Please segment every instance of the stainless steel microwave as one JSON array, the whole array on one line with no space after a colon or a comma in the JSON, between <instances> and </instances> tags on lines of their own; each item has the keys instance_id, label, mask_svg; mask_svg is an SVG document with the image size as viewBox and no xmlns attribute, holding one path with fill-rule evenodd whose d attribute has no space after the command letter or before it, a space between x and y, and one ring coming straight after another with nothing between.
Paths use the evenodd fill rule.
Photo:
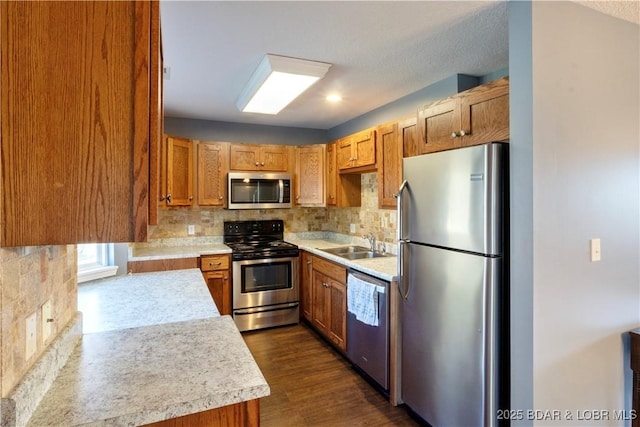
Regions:
<instances>
[{"instance_id":1,"label":"stainless steel microwave","mask_svg":"<svg viewBox=\"0 0 640 427\"><path fill-rule=\"evenodd\" d=\"M291 186L292 182L291 175L287 173L240 172L230 172L228 175L228 209L260 209L291 208Z\"/></svg>"}]
</instances>

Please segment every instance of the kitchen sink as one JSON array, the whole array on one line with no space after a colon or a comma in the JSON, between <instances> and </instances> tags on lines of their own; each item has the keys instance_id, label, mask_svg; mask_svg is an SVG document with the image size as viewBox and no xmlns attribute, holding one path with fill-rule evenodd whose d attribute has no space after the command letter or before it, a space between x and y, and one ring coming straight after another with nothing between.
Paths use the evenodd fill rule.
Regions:
<instances>
[{"instance_id":1,"label":"kitchen sink","mask_svg":"<svg viewBox=\"0 0 640 427\"><path fill-rule=\"evenodd\" d=\"M360 246L341 246L343 247L339 247L324 249L320 249L326 252L328 252L332 254L339 255L354 253L358 253L370 251L368 248Z\"/></svg>"},{"instance_id":2,"label":"kitchen sink","mask_svg":"<svg viewBox=\"0 0 640 427\"><path fill-rule=\"evenodd\" d=\"M388 255L370 250L365 247L359 246L342 246L344 247L339 247L323 249L319 249L328 253L339 256L343 258L351 260L371 258L385 257Z\"/></svg>"}]
</instances>

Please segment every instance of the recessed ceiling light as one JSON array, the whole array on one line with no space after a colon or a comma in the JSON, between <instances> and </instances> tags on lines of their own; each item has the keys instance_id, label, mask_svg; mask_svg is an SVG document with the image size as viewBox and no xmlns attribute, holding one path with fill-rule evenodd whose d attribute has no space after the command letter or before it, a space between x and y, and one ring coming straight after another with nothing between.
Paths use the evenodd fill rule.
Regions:
<instances>
[{"instance_id":1,"label":"recessed ceiling light","mask_svg":"<svg viewBox=\"0 0 640 427\"><path fill-rule=\"evenodd\" d=\"M326 97L326 100L329 102L336 103L342 101L342 97L340 95L336 94L331 94Z\"/></svg>"}]
</instances>

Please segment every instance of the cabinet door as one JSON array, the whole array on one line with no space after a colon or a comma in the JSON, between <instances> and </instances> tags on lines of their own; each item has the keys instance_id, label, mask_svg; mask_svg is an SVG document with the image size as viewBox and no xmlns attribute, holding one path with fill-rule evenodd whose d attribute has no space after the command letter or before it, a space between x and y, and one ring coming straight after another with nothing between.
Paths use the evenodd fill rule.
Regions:
<instances>
[{"instance_id":1,"label":"cabinet door","mask_svg":"<svg viewBox=\"0 0 640 427\"><path fill-rule=\"evenodd\" d=\"M301 255L301 293L300 297L301 303L301 313L302 317L309 321L312 321L312 306L313 298L312 300L313 260L313 256L309 253L303 251Z\"/></svg>"},{"instance_id":2,"label":"cabinet door","mask_svg":"<svg viewBox=\"0 0 640 427\"><path fill-rule=\"evenodd\" d=\"M229 169L234 170L259 170L260 166L259 156L260 154L258 145L244 144L231 144L229 153Z\"/></svg>"},{"instance_id":3,"label":"cabinet door","mask_svg":"<svg viewBox=\"0 0 640 427\"><path fill-rule=\"evenodd\" d=\"M461 123L461 130L465 130L465 136L460 140L463 146L477 145L494 141L503 141L509 139L509 78L504 78L462 93L460 97Z\"/></svg>"},{"instance_id":4,"label":"cabinet door","mask_svg":"<svg viewBox=\"0 0 640 427\"><path fill-rule=\"evenodd\" d=\"M226 191L227 157L228 144L222 143L208 143L200 142L198 145L198 155L197 159L198 165L198 204L212 206L224 206L226 201Z\"/></svg>"},{"instance_id":5,"label":"cabinet door","mask_svg":"<svg viewBox=\"0 0 640 427\"><path fill-rule=\"evenodd\" d=\"M353 135L351 139L352 151L354 158L353 167L376 166L376 132L373 130L366 130Z\"/></svg>"},{"instance_id":6,"label":"cabinet door","mask_svg":"<svg viewBox=\"0 0 640 427\"><path fill-rule=\"evenodd\" d=\"M399 188L402 175L402 145L398 135L398 123L391 124L378 127L376 144L377 146L379 167L378 170L378 200L379 208L396 208L397 202L395 197Z\"/></svg>"},{"instance_id":7,"label":"cabinet door","mask_svg":"<svg viewBox=\"0 0 640 427\"><path fill-rule=\"evenodd\" d=\"M351 138L349 137L345 137L340 139L336 142L337 146L337 163L339 171L340 170L352 168L355 161L355 158L352 151Z\"/></svg>"},{"instance_id":8,"label":"cabinet door","mask_svg":"<svg viewBox=\"0 0 640 427\"><path fill-rule=\"evenodd\" d=\"M460 111L457 99L452 97L437 102L418 110L418 126L421 149L420 150L421 154L452 149L460 146L459 138L457 138L457 133L460 129Z\"/></svg>"},{"instance_id":9,"label":"cabinet door","mask_svg":"<svg viewBox=\"0 0 640 427\"><path fill-rule=\"evenodd\" d=\"M167 189L168 193L166 199L168 206L188 206L192 205L193 199L193 146L192 141L185 139L170 137L167 140Z\"/></svg>"},{"instance_id":10,"label":"cabinet door","mask_svg":"<svg viewBox=\"0 0 640 427\"><path fill-rule=\"evenodd\" d=\"M122 242L145 241L147 236L149 195L150 88L159 82L151 77L151 11L158 6L158 2L0 2L1 37L0 48L2 55L0 95L2 118L0 134L2 163L0 183L1 215L0 246L50 245L93 242Z\"/></svg>"},{"instance_id":11,"label":"cabinet door","mask_svg":"<svg viewBox=\"0 0 640 427\"><path fill-rule=\"evenodd\" d=\"M313 145L296 147L296 163L295 202L297 205L316 206L324 206L325 202L325 193L324 189L325 179L325 154L324 145Z\"/></svg>"},{"instance_id":12,"label":"cabinet door","mask_svg":"<svg viewBox=\"0 0 640 427\"><path fill-rule=\"evenodd\" d=\"M288 154L289 150L289 146L273 145L265 145L260 147L260 159L259 170L272 171L278 171L285 172L289 170L289 158Z\"/></svg>"},{"instance_id":13,"label":"cabinet door","mask_svg":"<svg viewBox=\"0 0 640 427\"><path fill-rule=\"evenodd\" d=\"M346 352L346 326L347 304L347 300L346 285L335 280L329 279L329 287L328 289L330 294L329 299L329 321L327 333L330 339L336 346Z\"/></svg>"},{"instance_id":14,"label":"cabinet door","mask_svg":"<svg viewBox=\"0 0 640 427\"><path fill-rule=\"evenodd\" d=\"M417 118L415 115L399 121L398 126L398 131L400 136L403 153L403 157L409 157L422 154L417 132Z\"/></svg>"},{"instance_id":15,"label":"cabinet door","mask_svg":"<svg viewBox=\"0 0 640 427\"><path fill-rule=\"evenodd\" d=\"M229 278L229 270L223 270L219 271L214 271L202 272L206 282L210 293L221 315L228 315L232 313L231 306L231 284Z\"/></svg>"},{"instance_id":16,"label":"cabinet door","mask_svg":"<svg viewBox=\"0 0 640 427\"><path fill-rule=\"evenodd\" d=\"M325 183L326 187L326 206L336 206L337 202L337 166L336 147L336 143L328 143L326 149L326 179Z\"/></svg>"},{"instance_id":17,"label":"cabinet door","mask_svg":"<svg viewBox=\"0 0 640 427\"><path fill-rule=\"evenodd\" d=\"M330 294L329 295L328 283L329 279L325 275L314 269L312 272L312 320L313 325L326 334L329 322L329 314L328 310Z\"/></svg>"}]
</instances>

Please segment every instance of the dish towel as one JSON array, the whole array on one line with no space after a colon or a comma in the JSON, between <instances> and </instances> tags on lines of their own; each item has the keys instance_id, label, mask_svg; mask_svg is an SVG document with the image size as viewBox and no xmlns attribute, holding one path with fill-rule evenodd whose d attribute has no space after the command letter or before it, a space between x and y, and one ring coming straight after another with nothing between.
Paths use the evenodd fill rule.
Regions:
<instances>
[{"instance_id":1,"label":"dish towel","mask_svg":"<svg viewBox=\"0 0 640 427\"><path fill-rule=\"evenodd\" d=\"M379 316L379 310L378 297L379 293L384 293L384 287L364 281L353 275L349 274L347 284L347 308L349 312L355 315L356 319L367 325L374 326L378 326Z\"/></svg>"}]
</instances>

